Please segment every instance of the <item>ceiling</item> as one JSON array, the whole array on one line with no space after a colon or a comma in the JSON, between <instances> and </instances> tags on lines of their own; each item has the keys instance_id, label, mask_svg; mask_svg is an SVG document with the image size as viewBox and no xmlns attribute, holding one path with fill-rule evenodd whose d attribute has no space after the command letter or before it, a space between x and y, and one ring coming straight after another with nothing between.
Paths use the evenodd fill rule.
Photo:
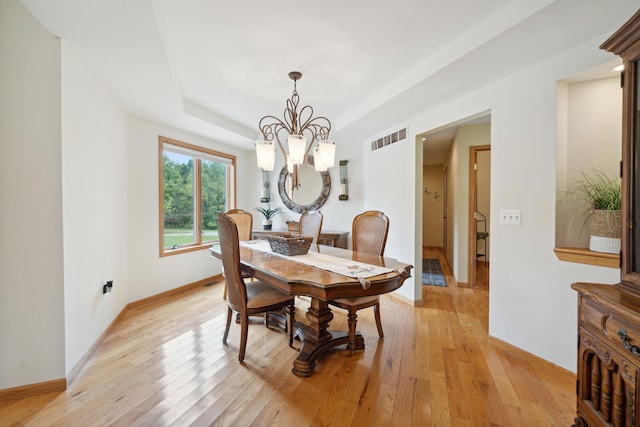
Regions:
<instances>
[{"instance_id":1,"label":"ceiling","mask_svg":"<svg viewBox=\"0 0 640 427\"><path fill-rule=\"evenodd\" d=\"M636 0L482 0L326 0L322 2L193 0L21 0L53 34L63 38L63 48L86 65L127 112L249 150L258 136L258 120L267 113L280 117L294 86L287 73L294 70L304 73L297 85L302 105L313 105L314 114L330 118L334 134L368 136L407 120L412 115L491 82L587 40L599 38L627 20L637 10Z\"/></svg>"}]
</instances>

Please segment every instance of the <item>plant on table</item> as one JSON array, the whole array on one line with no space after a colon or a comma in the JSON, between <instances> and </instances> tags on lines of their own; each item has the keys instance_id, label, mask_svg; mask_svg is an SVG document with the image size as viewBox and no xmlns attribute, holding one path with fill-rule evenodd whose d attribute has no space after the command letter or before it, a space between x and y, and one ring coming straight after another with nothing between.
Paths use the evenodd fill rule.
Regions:
<instances>
[{"instance_id":1,"label":"plant on table","mask_svg":"<svg viewBox=\"0 0 640 427\"><path fill-rule=\"evenodd\" d=\"M272 226L272 218L279 214L283 213L282 208L280 207L271 208L268 203L266 207L256 207L255 209L263 215L265 219L262 221L264 230L271 230Z\"/></svg>"}]
</instances>

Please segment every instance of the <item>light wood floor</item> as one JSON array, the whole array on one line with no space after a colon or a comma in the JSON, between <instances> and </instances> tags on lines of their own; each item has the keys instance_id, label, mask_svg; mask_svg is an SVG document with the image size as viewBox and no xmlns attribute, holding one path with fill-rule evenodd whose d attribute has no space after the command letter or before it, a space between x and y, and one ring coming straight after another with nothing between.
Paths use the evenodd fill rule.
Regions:
<instances>
[{"instance_id":1,"label":"light wood floor","mask_svg":"<svg viewBox=\"0 0 640 427\"><path fill-rule=\"evenodd\" d=\"M424 306L415 308L388 295L382 296L382 316L385 338L379 342L371 308L359 314L358 328L365 338L366 349L350 356L346 351L336 350L318 361L314 375L308 378L295 377L290 371L296 352L287 346L285 334L256 324L250 326L245 364L237 363L239 325L232 324L228 347L221 344L226 308L222 295L222 283L196 289L162 301L128 311L66 391L0 403L0 425L67 426L113 425L130 426L146 425L319 426L568 426L572 424L575 407L575 375L489 337L487 333L487 291L457 288L449 267L444 264L449 287L423 286ZM337 310L331 327L346 329L346 314ZM305 301L298 299L297 316L304 321ZM427 250L424 256L442 259L442 254Z\"/></svg>"}]
</instances>

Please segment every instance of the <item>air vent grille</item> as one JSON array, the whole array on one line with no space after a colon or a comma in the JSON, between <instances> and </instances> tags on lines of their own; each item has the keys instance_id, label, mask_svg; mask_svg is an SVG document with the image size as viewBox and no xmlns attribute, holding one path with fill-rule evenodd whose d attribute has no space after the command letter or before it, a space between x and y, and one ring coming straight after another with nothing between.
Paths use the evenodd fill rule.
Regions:
<instances>
[{"instance_id":1,"label":"air vent grille","mask_svg":"<svg viewBox=\"0 0 640 427\"><path fill-rule=\"evenodd\" d=\"M406 139L406 128L404 128L385 136L379 138L371 142L371 150L374 151L382 148L392 144Z\"/></svg>"}]
</instances>

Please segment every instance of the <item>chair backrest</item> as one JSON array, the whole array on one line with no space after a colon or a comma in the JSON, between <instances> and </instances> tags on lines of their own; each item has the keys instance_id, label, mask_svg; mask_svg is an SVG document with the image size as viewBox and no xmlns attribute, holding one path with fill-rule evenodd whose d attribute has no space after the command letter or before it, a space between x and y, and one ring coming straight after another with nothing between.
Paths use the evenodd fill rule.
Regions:
<instances>
[{"instance_id":1,"label":"chair backrest","mask_svg":"<svg viewBox=\"0 0 640 427\"><path fill-rule=\"evenodd\" d=\"M320 236L322 225L323 220L323 216L321 212L317 210L310 210L303 213L300 218L300 234L307 236L313 236L312 244L317 244Z\"/></svg>"},{"instance_id":2,"label":"chair backrest","mask_svg":"<svg viewBox=\"0 0 640 427\"><path fill-rule=\"evenodd\" d=\"M236 224L238 231L238 237L240 241L252 240L252 232L253 218L252 214L248 212L241 209L231 209L225 213L232 218Z\"/></svg>"},{"instance_id":3,"label":"chair backrest","mask_svg":"<svg viewBox=\"0 0 640 427\"><path fill-rule=\"evenodd\" d=\"M389 219L382 211L367 211L356 216L353 221L352 228L352 245L353 251L375 254L383 257L387 238L389 226Z\"/></svg>"},{"instance_id":4,"label":"chair backrest","mask_svg":"<svg viewBox=\"0 0 640 427\"><path fill-rule=\"evenodd\" d=\"M246 311L247 301L246 286L242 278L242 274L240 264L240 252L238 234L238 229L234 219L222 212L217 212L216 217L218 226L219 238L221 249L224 275L226 284L228 305L234 310L239 311Z\"/></svg>"}]
</instances>

